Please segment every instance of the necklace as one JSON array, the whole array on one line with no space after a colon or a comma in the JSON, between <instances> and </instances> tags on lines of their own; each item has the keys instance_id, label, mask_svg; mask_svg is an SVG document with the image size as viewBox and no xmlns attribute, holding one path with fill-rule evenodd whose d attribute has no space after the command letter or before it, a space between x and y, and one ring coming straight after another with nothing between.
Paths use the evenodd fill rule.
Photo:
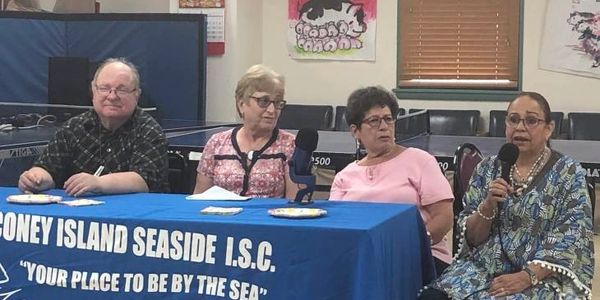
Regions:
<instances>
[{"instance_id":1,"label":"necklace","mask_svg":"<svg viewBox=\"0 0 600 300\"><path fill-rule=\"evenodd\" d=\"M516 195L521 196L523 192L528 188L533 181L534 177L538 174L544 164L546 159L545 160L547 149L545 146L542 152L541 152L525 177L522 176L515 164L511 167L511 171L509 174L509 178L514 189ZM520 180L515 180L513 174L515 173L519 176Z\"/></svg>"},{"instance_id":2,"label":"necklace","mask_svg":"<svg viewBox=\"0 0 600 300\"><path fill-rule=\"evenodd\" d=\"M367 167L367 172L368 178L371 182L373 180L374 176L374 167Z\"/></svg>"}]
</instances>

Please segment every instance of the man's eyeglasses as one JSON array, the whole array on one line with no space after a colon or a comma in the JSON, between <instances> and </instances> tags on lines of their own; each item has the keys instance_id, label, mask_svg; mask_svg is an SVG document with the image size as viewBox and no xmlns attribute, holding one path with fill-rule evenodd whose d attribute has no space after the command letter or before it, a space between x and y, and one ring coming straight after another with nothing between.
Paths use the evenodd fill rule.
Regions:
<instances>
[{"instance_id":1,"label":"man's eyeglasses","mask_svg":"<svg viewBox=\"0 0 600 300\"><path fill-rule=\"evenodd\" d=\"M384 122L388 125L393 125L396 120L395 118L390 115L386 115L388 116L381 117L375 116L367 118L362 120L362 123L367 123L370 127L375 128L379 128L381 125L382 120Z\"/></svg>"},{"instance_id":2,"label":"man's eyeglasses","mask_svg":"<svg viewBox=\"0 0 600 300\"><path fill-rule=\"evenodd\" d=\"M543 119L540 119L533 116L526 116L525 118L521 118L517 115L509 115L511 116L507 116L505 122L507 126L514 128L518 127L518 126L522 121L524 126L524 127L529 129L534 128L539 124L542 122L547 122Z\"/></svg>"},{"instance_id":3,"label":"man's eyeglasses","mask_svg":"<svg viewBox=\"0 0 600 300\"><path fill-rule=\"evenodd\" d=\"M112 88L104 86L99 86L95 85L96 90L100 95L104 96L108 96L113 90L117 97L124 97L129 95L137 90L137 87L132 90L126 90L122 88Z\"/></svg>"},{"instance_id":4,"label":"man's eyeglasses","mask_svg":"<svg viewBox=\"0 0 600 300\"><path fill-rule=\"evenodd\" d=\"M266 109L272 102L275 108L280 110L284 108L286 104L286 100L278 100L274 101L270 100L270 97L265 95L261 97L249 96L250 98L254 99L259 107L265 109Z\"/></svg>"}]
</instances>

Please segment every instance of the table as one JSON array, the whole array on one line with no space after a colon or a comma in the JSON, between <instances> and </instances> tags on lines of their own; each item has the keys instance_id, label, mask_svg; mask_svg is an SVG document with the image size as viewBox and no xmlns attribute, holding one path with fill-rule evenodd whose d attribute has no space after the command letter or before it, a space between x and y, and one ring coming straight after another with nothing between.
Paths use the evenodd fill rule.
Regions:
<instances>
[{"instance_id":1,"label":"table","mask_svg":"<svg viewBox=\"0 0 600 300\"><path fill-rule=\"evenodd\" d=\"M249 201L187 201L182 195L164 194L134 194L91 197L106 203L98 206L72 207L58 204L42 205L15 205L4 201L7 195L18 193L15 188L0 188L0 294L15 292L13 299L59 299L149 299L349 299L413 299L423 284L433 277L432 258L423 223L416 207L411 205L318 201L311 206L328 210L327 216L315 219L282 219L268 216L267 209L289 206L283 199L253 199ZM243 207L241 214L231 216L201 215L199 210L211 206ZM50 194L63 195L61 190L50 190Z\"/></svg>"}]
</instances>

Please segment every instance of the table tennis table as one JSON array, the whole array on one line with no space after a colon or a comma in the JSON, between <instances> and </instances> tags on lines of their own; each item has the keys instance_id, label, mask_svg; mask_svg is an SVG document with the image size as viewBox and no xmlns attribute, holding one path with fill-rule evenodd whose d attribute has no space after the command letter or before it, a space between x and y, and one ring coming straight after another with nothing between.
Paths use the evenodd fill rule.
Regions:
<instances>
[{"instance_id":1,"label":"table tennis table","mask_svg":"<svg viewBox=\"0 0 600 300\"><path fill-rule=\"evenodd\" d=\"M419 148L428 152L435 156L444 171L454 171L453 156L458 146L464 143L471 143L477 146L484 156L495 155L506 140L502 138L492 137L470 136L421 135L398 141L402 146ZM205 122L174 120L164 123L170 151L178 153L185 157L191 157L191 160L199 160L196 154L201 152L209 138L214 134L231 128L236 123L230 122ZM15 130L8 132L0 132L0 160L4 160L4 166L8 163L7 159L22 158L32 158L38 156L46 146L47 142L53 135L58 127L52 126L44 126L36 128L23 130ZM313 154L314 165L320 168L331 169L337 172L356 159L356 143L349 132L325 131L319 131L319 140L317 148ZM587 176L595 182L600 181L600 155L598 151L600 147L600 141L566 140L551 140L551 147L578 160L587 171ZM5 180L0 180L1 185L7 185Z\"/></svg>"},{"instance_id":2,"label":"table tennis table","mask_svg":"<svg viewBox=\"0 0 600 300\"><path fill-rule=\"evenodd\" d=\"M45 149L48 142L54 135L61 124L52 124L23 129L16 129L9 131L0 131L0 186L15 186L18 180L18 176L25 170L31 167L33 162ZM203 130L217 127L221 130L237 124L234 122L221 122L188 120L164 119L159 122L165 133L168 136L177 132L183 132Z\"/></svg>"},{"instance_id":3,"label":"table tennis table","mask_svg":"<svg viewBox=\"0 0 600 300\"><path fill-rule=\"evenodd\" d=\"M435 156L443 171L453 171L455 167L453 161L455 152L462 143L471 143L478 147L484 156L496 155L501 147L506 142L506 138L496 137L468 136L420 135L396 142L406 147L412 147L424 150ZM314 165L321 168L331 169L337 172L341 170L348 164L356 159L356 143L349 132L325 131L319 131L319 138L317 147L313 154ZM568 140L551 140L550 144L553 149L570 156L579 161L587 171L587 176L597 182L600 177L600 156L598 152L600 148L600 141ZM176 133L168 138L171 150L183 152L202 152L205 144L212 135L231 128L221 127L180 133ZM190 157L196 157L193 153Z\"/></svg>"}]
</instances>

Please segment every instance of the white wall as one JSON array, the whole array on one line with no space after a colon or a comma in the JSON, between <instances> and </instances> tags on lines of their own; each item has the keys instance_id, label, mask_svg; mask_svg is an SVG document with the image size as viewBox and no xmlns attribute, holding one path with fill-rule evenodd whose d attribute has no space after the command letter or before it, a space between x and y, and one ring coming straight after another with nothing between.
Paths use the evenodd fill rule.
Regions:
<instances>
[{"instance_id":1,"label":"white wall","mask_svg":"<svg viewBox=\"0 0 600 300\"><path fill-rule=\"evenodd\" d=\"M250 65L257 63L267 64L286 76L286 99L292 103L344 105L347 97L351 91L359 87L378 84L391 89L395 87L396 75L397 0L378 0L378 8L376 58L375 62L302 61L290 59L286 47L287 11L288 0L226 0L226 35L225 56L208 57L207 86L207 120L234 120L236 116L233 97L235 85L238 79ZM538 62L546 5L546 1L525 1L523 90L537 91L546 96L555 111L600 111L600 80L540 70ZM178 0L128 0L102 0L102 11L145 12L175 12ZM406 108L424 108L479 109L486 118L490 109L506 109L506 102L451 101L399 100L400 106Z\"/></svg>"},{"instance_id":2,"label":"white wall","mask_svg":"<svg viewBox=\"0 0 600 300\"><path fill-rule=\"evenodd\" d=\"M234 121L238 119L235 108L234 92L237 80L251 65L261 63L262 43L262 33L260 29L262 25L262 18L249 12L262 10L262 0L249 0L245 1L225 0L225 54L220 56L209 56L207 60L207 95L206 118L210 121ZM170 0L168 12L178 13L178 0Z\"/></svg>"},{"instance_id":3,"label":"white wall","mask_svg":"<svg viewBox=\"0 0 600 300\"><path fill-rule=\"evenodd\" d=\"M354 89L363 86L378 84L391 89L395 87L396 73L397 1L387 0L379 0L378 5L376 62L334 62L294 60L288 57L285 45L287 25L286 21L287 1L275 0L263 0L263 59L264 63L283 73L287 77L286 98L292 102L307 103L323 103L335 105L344 105L347 96ZM539 91L549 100L552 110L557 111L600 111L600 80L540 70L538 66L538 56L547 1L525 1L525 9L523 86L524 90ZM506 109L507 102L450 101L399 100L400 106L406 108L424 108L479 109L486 118L490 109ZM483 125L487 127L487 117Z\"/></svg>"},{"instance_id":4,"label":"white wall","mask_svg":"<svg viewBox=\"0 0 600 300\"><path fill-rule=\"evenodd\" d=\"M95 0L100 3L100 12L103 13L169 13L169 1L165 0Z\"/></svg>"}]
</instances>

